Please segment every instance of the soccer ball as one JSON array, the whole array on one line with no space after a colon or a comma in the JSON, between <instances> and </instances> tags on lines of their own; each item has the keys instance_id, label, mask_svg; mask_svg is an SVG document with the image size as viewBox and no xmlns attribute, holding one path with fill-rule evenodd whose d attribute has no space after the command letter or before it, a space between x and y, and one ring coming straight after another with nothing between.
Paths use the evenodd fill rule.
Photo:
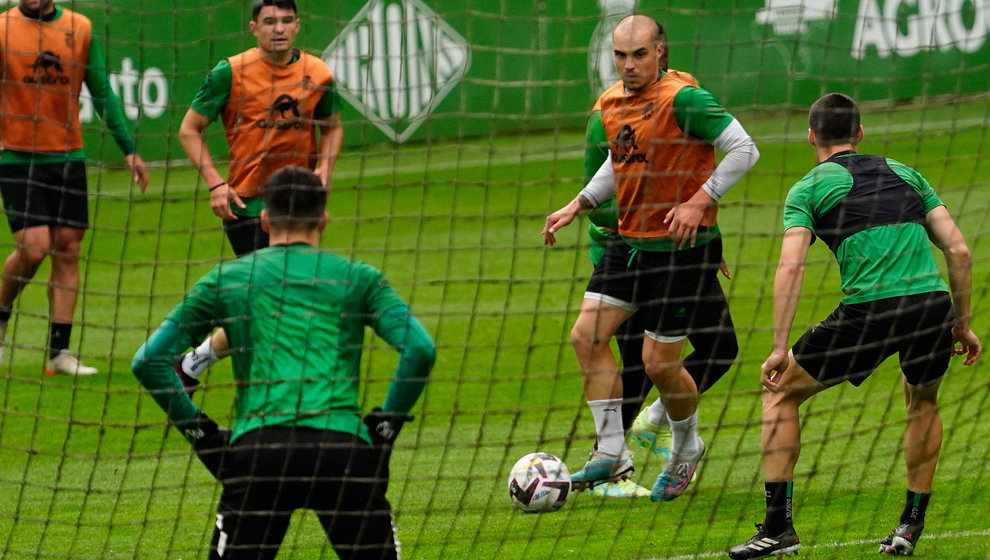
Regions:
<instances>
[{"instance_id":1,"label":"soccer ball","mask_svg":"<svg viewBox=\"0 0 990 560\"><path fill-rule=\"evenodd\" d=\"M565 464L557 457L549 453L535 452L524 456L514 464L508 478L508 487L510 496L515 506L527 513L539 513L555 511L564 504L571 490L570 474Z\"/></svg>"}]
</instances>

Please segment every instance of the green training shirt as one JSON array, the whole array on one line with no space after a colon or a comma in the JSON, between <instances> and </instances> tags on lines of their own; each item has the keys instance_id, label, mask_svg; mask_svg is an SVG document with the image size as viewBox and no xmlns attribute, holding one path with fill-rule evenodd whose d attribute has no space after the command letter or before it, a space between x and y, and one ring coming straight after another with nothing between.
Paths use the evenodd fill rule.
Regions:
<instances>
[{"instance_id":1,"label":"green training shirt","mask_svg":"<svg viewBox=\"0 0 990 560\"><path fill-rule=\"evenodd\" d=\"M194 417L197 409L183 392L170 360L220 326L226 331L232 350L232 365L237 384L236 414L231 441L262 426L300 426L358 434L368 441L367 430L361 422L359 395L360 366L366 325L401 353L399 363L383 407L388 412L408 413L421 392L435 357L432 340L379 271L363 263L349 260L307 245L267 247L237 260L222 263L201 278L134 358L134 372L174 423L181 425Z\"/></svg>"},{"instance_id":2,"label":"green training shirt","mask_svg":"<svg viewBox=\"0 0 990 560\"><path fill-rule=\"evenodd\" d=\"M846 152L833 156L813 169L791 188L786 198L784 213L784 228L805 227L830 244L839 265L844 302L850 304L935 291L949 291L937 267L924 223L924 215L943 203L924 177L915 170L892 159Z\"/></svg>"}]
</instances>

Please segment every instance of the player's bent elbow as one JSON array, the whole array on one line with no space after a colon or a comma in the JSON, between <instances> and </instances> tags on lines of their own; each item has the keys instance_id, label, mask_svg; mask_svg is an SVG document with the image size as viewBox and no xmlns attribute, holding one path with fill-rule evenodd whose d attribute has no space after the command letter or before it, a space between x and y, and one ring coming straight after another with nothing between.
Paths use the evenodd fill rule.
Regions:
<instances>
[{"instance_id":1,"label":"player's bent elbow","mask_svg":"<svg viewBox=\"0 0 990 560\"><path fill-rule=\"evenodd\" d=\"M945 256L948 261L954 264L965 266L971 266L972 255L970 250L965 242L960 241L950 244L945 250Z\"/></svg>"},{"instance_id":2,"label":"player's bent elbow","mask_svg":"<svg viewBox=\"0 0 990 560\"><path fill-rule=\"evenodd\" d=\"M424 378L428 377L432 369L436 362L437 354L435 346L431 345L427 345L417 346L410 348L410 359L414 361L418 367L416 369L421 372Z\"/></svg>"}]
</instances>

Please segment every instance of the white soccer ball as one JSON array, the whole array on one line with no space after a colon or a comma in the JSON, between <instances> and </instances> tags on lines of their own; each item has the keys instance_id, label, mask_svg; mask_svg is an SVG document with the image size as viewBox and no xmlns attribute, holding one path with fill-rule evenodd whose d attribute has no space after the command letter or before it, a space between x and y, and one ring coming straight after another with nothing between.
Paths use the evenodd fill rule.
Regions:
<instances>
[{"instance_id":1,"label":"white soccer ball","mask_svg":"<svg viewBox=\"0 0 990 560\"><path fill-rule=\"evenodd\" d=\"M515 463L508 477L508 487L510 496L515 506L527 513L539 513L555 511L564 504L571 490L571 480L569 471L563 461L550 453L535 452L524 456Z\"/></svg>"}]
</instances>

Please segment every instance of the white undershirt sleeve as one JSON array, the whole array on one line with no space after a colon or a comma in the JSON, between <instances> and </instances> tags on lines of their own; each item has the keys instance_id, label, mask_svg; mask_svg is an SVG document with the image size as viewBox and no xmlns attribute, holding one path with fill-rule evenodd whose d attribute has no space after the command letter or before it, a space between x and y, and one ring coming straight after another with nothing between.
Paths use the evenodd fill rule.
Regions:
<instances>
[{"instance_id":1,"label":"white undershirt sleeve","mask_svg":"<svg viewBox=\"0 0 990 560\"><path fill-rule=\"evenodd\" d=\"M587 200L592 204L592 208L596 207L602 203L616 195L616 190L614 178L614 173L611 162L611 152L609 151L604 162L579 195Z\"/></svg>"},{"instance_id":2,"label":"white undershirt sleeve","mask_svg":"<svg viewBox=\"0 0 990 560\"><path fill-rule=\"evenodd\" d=\"M753 140L744 129L737 119L733 118L732 122L724 129L712 144L725 154L710 177L702 186L706 193L717 201L737 183L755 164L759 158L759 152Z\"/></svg>"}]
</instances>

